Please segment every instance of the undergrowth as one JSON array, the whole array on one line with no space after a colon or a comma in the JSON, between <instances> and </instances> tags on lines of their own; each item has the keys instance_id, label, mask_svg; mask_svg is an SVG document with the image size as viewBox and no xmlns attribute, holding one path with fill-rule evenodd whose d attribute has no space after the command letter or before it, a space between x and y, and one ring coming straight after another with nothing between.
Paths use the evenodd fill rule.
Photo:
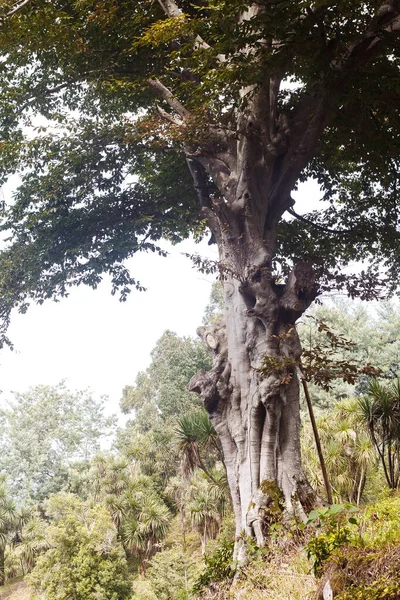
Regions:
<instances>
[{"instance_id":1,"label":"undergrowth","mask_svg":"<svg viewBox=\"0 0 400 600\"><path fill-rule=\"evenodd\" d=\"M222 546L213 556L206 559L206 566L202 576L204 585L197 588L197 600L323 600L322 590L328 581L333 593L334 600L400 600L400 494L393 494L361 510L348 505L335 505L311 513L307 524L303 529L297 525L289 529L285 527L272 533L267 548L258 549L252 541L249 546L249 563L237 571L236 576L232 580L231 554L227 552L227 546Z\"/></svg>"}]
</instances>

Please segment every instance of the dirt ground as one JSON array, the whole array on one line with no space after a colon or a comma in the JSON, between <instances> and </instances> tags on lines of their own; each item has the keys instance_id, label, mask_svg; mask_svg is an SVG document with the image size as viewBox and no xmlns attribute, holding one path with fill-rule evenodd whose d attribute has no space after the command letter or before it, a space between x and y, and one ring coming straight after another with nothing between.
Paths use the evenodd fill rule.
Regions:
<instances>
[{"instance_id":1,"label":"dirt ground","mask_svg":"<svg viewBox=\"0 0 400 600\"><path fill-rule=\"evenodd\" d=\"M21 579L20 579L10 583L6 584L4 587L0 587L0 600L30 600L30 591L26 583Z\"/></svg>"}]
</instances>

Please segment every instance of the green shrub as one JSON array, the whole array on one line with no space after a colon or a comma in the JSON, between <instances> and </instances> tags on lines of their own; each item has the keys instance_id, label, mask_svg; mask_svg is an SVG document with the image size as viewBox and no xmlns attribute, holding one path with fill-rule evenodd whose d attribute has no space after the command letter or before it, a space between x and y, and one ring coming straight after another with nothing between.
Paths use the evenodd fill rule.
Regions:
<instances>
[{"instance_id":1,"label":"green shrub","mask_svg":"<svg viewBox=\"0 0 400 600\"><path fill-rule=\"evenodd\" d=\"M188 556L183 550L182 545L176 545L171 548L157 553L152 560L146 574L152 588L155 593L157 600L187 600L190 596L190 591L199 572L199 568L194 558Z\"/></svg>"},{"instance_id":2,"label":"green shrub","mask_svg":"<svg viewBox=\"0 0 400 600\"><path fill-rule=\"evenodd\" d=\"M34 590L36 598L48 600L129 600L131 593L131 583L124 551L117 539L117 533L106 507L84 503L75 496L64 494L51 497L49 505L49 513L53 520L47 531L50 549L39 557L35 567L27 579Z\"/></svg>"},{"instance_id":3,"label":"green shrub","mask_svg":"<svg viewBox=\"0 0 400 600\"><path fill-rule=\"evenodd\" d=\"M400 579L398 575L400 568L400 547L389 545L379 550L362 548L361 546L353 548L343 548L334 558L328 568L328 572L332 588L335 592L335 600L397 600L400 596Z\"/></svg>"},{"instance_id":4,"label":"green shrub","mask_svg":"<svg viewBox=\"0 0 400 600\"><path fill-rule=\"evenodd\" d=\"M379 547L389 543L400 543L400 496L397 494L382 499L377 502L366 507L360 520L360 525L363 541L366 546Z\"/></svg>"},{"instance_id":5,"label":"green shrub","mask_svg":"<svg viewBox=\"0 0 400 600\"><path fill-rule=\"evenodd\" d=\"M331 506L311 511L306 526L313 525L317 530L316 535L309 540L306 546L307 557L313 560L314 575L318 576L322 573L323 565L332 555L339 548L348 544L355 535L353 525L358 525L357 519L351 514L359 510L351 505L333 504Z\"/></svg>"},{"instance_id":6,"label":"green shrub","mask_svg":"<svg viewBox=\"0 0 400 600\"><path fill-rule=\"evenodd\" d=\"M224 581L233 578L234 572L233 563L234 541L228 541L224 540L214 552L212 555L204 555L203 559L205 567L203 572L196 581L193 587L193 593L199 593L204 588L212 582Z\"/></svg>"},{"instance_id":7,"label":"green shrub","mask_svg":"<svg viewBox=\"0 0 400 600\"><path fill-rule=\"evenodd\" d=\"M328 579L335 594L335 600L397 600L400 596L400 498L397 494L385 498L367 507L358 520L359 531L358 536L352 535L342 545L332 550L330 559L324 561L320 574L324 571L324 582Z\"/></svg>"}]
</instances>

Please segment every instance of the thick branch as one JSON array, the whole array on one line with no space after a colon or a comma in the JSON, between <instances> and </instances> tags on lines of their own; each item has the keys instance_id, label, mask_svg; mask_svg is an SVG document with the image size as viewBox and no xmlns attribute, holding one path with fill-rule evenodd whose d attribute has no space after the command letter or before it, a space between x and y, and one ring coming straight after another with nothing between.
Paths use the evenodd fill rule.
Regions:
<instances>
[{"instance_id":1,"label":"thick branch","mask_svg":"<svg viewBox=\"0 0 400 600\"><path fill-rule=\"evenodd\" d=\"M208 180L207 174L202 164L193 158L187 157L186 159L193 181L198 197L200 206L211 208L210 193L210 186Z\"/></svg>"},{"instance_id":2,"label":"thick branch","mask_svg":"<svg viewBox=\"0 0 400 600\"><path fill-rule=\"evenodd\" d=\"M150 86L160 97L166 101L169 105L177 114L183 118L187 118L190 114L190 113L173 94L168 88L157 79L149 79L148 82Z\"/></svg>"},{"instance_id":3,"label":"thick branch","mask_svg":"<svg viewBox=\"0 0 400 600\"><path fill-rule=\"evenodd\" d=\"M158 0L161 7L169 18L174 18L182 16L183 13L177 4L172 0ZM195 50L196 46L207 50L211 48L209 44L199 36L197 35L195 39ZM225 62L225 56L221 54L217 54L217 58L219 62Z\"/></svg>"},{"instance_id":4,"label":"thick branch","mask_svg":"<svg viewBox=\"0 0 400 600\"><path fill-rule=\"evenodd\" d=\"M346 55L343 60L337 62L336 67L342 68L355 61L360 62L366 62L371 56L375 55L378 49L377 45L382 41L384 32L388 33L400 31L400 4L399 0L392 0L382 5L375 16L372 20L369 28L359 41L350 46Z\"/></svg>"},{"instance_id":5,"label":"thick branch","mask_svg":"<svg viewBox=\"0 0 400 600\"><path fill-rule=\"evenodd\" d=\"M178 17L182 15L182 12L177 5L173 0L158 0L161 7L169 18Z\"/></svg>"},{"instance_id":6,"label":"thick branch","mask_svg":"<svg viewBox=\"0 0 400 600\"><path fill-rule=\"evenodd\" d=\"M319 140L327 121L330 110L330 95L326 90L318 97L306 96L300 103L292 122L292 143L280 169L278 177L274 184L271 204L284 203L297 181L300 174L314 154ZM283 206L285 211L287 206Z\"/></svg>"},{"instance_id":7,"label":"thick branch","mask_svg":"<svg viewBox=\"0 0 400 600\"><path fill-rule=\"evenodd\" d=\"M301 172L315 152L318 142L331 113L337 109L338 101L330 89L324 88L324 84L321 80L321 89L312 91L301 100L291 121L291 143L283 163L280 167L275 180L272 202L276 204L281 203L294 186ZM390 0L382 5L359 40L348 47L341 58L332 62L330 66L334 71L341 72L347 79L350 75L350 71L360 64L364 64L376 55L387 33L400 31L400 0ZM275 206L274 212L279 212L279 207Z\"/></svg>"}]
</instances>

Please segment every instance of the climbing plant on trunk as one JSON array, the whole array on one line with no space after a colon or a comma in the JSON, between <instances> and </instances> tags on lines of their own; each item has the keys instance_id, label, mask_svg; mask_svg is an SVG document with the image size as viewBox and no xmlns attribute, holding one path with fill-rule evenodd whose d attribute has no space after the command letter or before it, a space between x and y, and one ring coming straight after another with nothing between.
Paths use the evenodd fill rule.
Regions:
<instances>
[{"instance_id":1,"label":"climbing plant on trunk","mask_svg":"<svg viewBox=\"0 0 400 600\"><path fill-rule=\"evenodd\" d=\"M29 302L66 295L69 286L83 283L96 287L105 272L111 276L113 287L125 299L131 286L141 287L122 262L139 251L162 251L157 242L162 236L176 242L193 232L200 237L208 227L219 252L218 265L224 284L225 319L199 331L214 356L213 369L193 377L190 388L201 395L222 445L236 517L237 532L245 531L264 543L267 506L283 493L287 510L303 516L318 500L304 477L300 456L299 388L295 369L301 351L294 324L321 291L336 288L366 298L376 296L381 260L388 290L396 286L400 240L396 205L399 149L398 70L400 7L398 0L294 2L264 0L258 3L208 0L193 4L183 0L26 1L4 13L0 34L4 71L1 112L3 141L0 167L3 174L20 169L22 183L2 222L11 235L0 259L1 310L4 340L12 306L25 310ZM318 179L326 202L300 215L294 208L293 190L310 175ZM52 127L26 140L20 123L39 113L52 121ZM355 259L367 263L359 275L343 274L342 269ZM267 357L271 365L267 374L259 369Z\"/></svg>"}]
</instances>

